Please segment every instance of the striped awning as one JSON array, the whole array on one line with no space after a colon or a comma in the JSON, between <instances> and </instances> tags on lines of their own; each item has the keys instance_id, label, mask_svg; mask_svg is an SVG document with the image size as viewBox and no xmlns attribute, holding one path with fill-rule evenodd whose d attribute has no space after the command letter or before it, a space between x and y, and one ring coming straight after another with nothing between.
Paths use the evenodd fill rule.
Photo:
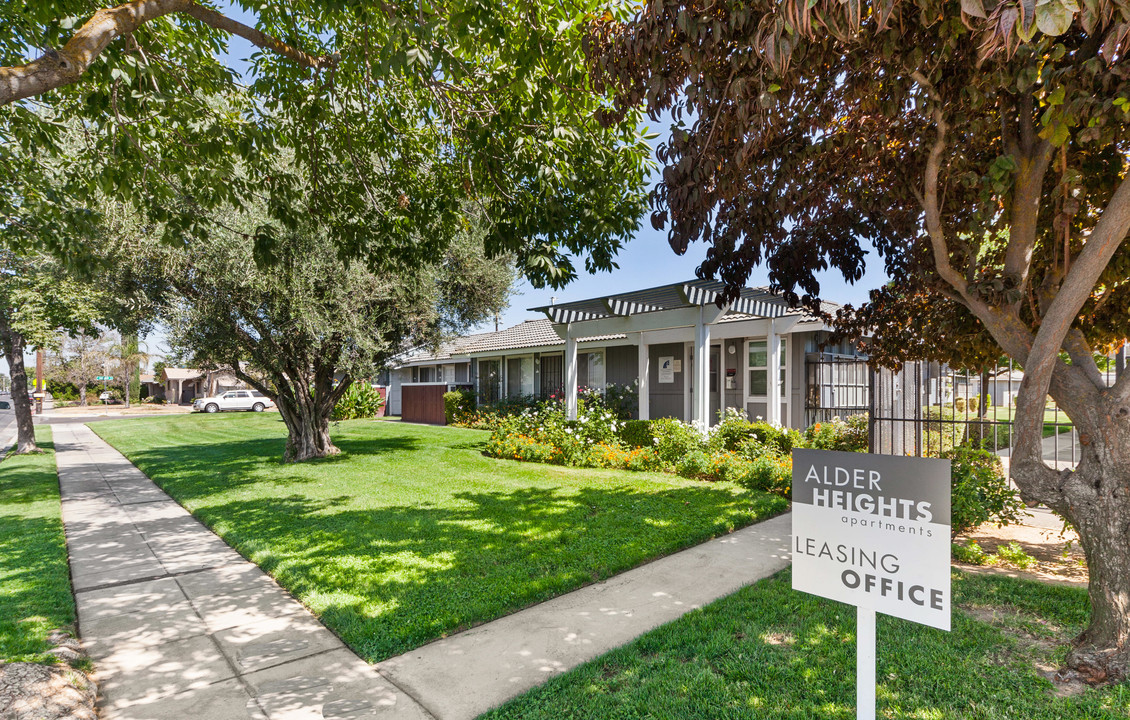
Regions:
<instances>
[{"instance_id":1,"label":"striped awning","mask_svg":"<svg viewBox=\"0 0 1130 720\"><path fill-rule=\"evenodd\" d=\"M692 280L686 282L578 301L531 308L530 311L543 312L553 323L570 323L713 305L721 293L724 285L717 281ZM728 306L730 312L757 318L775 318L790 314L801 314L801 310L792 308L781 298L765 288L744 288L738 298Z\"/></svg>"}]
</instances>

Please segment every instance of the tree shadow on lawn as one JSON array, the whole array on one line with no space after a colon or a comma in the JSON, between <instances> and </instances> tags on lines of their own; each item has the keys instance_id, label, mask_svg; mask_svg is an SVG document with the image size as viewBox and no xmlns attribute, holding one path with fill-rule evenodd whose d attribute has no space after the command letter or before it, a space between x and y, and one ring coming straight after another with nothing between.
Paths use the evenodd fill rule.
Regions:
<instances>
[{"instance_id":1,"label":"tree shadow on lawn","mask_svg":"<svg viewBox=\"0 0 1130 720\"><path fill-rule=\"evenodd\" d=\"M540 720L574 716L595 717L695 719L711 715L703 707L733 720L758 718L848 720L855 718L855 608L792 590L788 569L657 629L482 716L482 720ZM949 633L883 615L878 618L877 694L881 717L957 719L962 718L1124 718L1123 714L1099 692L1082 698L1054 698L1050 684L1037 676L1033 661L1047 660L1040 651L959 611L954 613L953 631ZM1033 594L1032 587L997 578L985 583L954 573L955 599L963 604L984 596L986 587L1001 588L1004 595ZM1055 604L1052 618L1061 623L1075 610ZM1085 604L1085 593L1072 587L1062 600Z\"/></svg>"},{"instance_id":2,"label":"tree shadow on lawn","mask_svg":"<svg viewBox=\"0 0 1130 720\"><path fill-rule=\"evenodd\" d=\"M46 640L50 630L72 628L74 621L74 607L61 522L58 518L23 517L0 513L0 662L22 660L45 661L45 654L53 646Z\"/></svg>"},{"instance_id":3,"label":"tree shadow on lawn","mask_svg":"<svg viewBox=\"0 0 1130 720\"><path fill-rule=\"evenodd\" d=\"M132 462L163 489L171 490L182 504L228 490L259 484L265 481L289 485L320 482L321 478L309 474L305 468L348 463L352 457L387 455L417 450L420 442L410 437L389 437L360 441L352 440L342 441L343 454L296 464L284 462L285 438L242 439L220 443L205 443L190 445L149 446L142 450L130 450L127 455Z\"/></svg>"},{"instance_id":4,"label":"tree shadow on lawn","mask_svg":"<svg viewBox=\"0 0 1130 720\"><path fill-rule=\"evenodd\" d=\"M201 519L225 530L225 540L277 577L368 661L379 661L456 631L495 618L705 540L786 509L782 498L737 495L729 490L705 486L645 492L624 487L583 488L576 492L531 488L495 493L471 492L454 495L457 507L399 506L376 509L350 509L346 498L315 500L300 496L254 499L201 508Z\"/></svg>"},{"instance_id":5,"label":"tree shadow on lawn","mask_svg":"<svg viewBox=\"0 0 1130 720\"><path fill-rule=\"evenodd\" d=\"M0 461L0 514L3 514L3 506L18 504L29 504L45 500L58 499L59 491L55 472L54 455L55 447L53 441L36 440L41 453L29 455L11 455ZM48 455L52 458L42 467L30 466L26 464L36 458L43 458ZM27 482L27 476L37 476L33 482ZM45 477L44 481L39 481L40 474Z\"/></svg>"}]
</instances>

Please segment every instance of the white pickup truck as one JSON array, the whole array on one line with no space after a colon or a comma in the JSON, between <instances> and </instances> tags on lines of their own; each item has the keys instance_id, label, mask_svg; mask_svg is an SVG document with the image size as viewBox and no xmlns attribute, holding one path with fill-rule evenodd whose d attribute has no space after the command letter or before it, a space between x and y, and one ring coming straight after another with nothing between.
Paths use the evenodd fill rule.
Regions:
<instances>
[{"instance_id":1,"label":"white pickup truck","mask_svg":"<svg viewBox=\"0 0 1130 720\"><path fill-rule=\"evenodd\" d=\"M276 405L260 392L253 390L229 390L217 396L195 399L193 403L193 412L200 412L214 413L222 411L246 411L261 412L268 408L272 408Z\"/></svg>"}]
</instances>

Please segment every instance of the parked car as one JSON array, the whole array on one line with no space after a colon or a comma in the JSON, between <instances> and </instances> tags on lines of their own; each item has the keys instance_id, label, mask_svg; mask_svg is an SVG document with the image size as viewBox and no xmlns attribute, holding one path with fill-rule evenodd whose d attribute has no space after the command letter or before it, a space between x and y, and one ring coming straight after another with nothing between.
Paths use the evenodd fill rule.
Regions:
<instances>
[{"instance_id":1,"label":"parked car","mask_svg":"<svg viewBox=\"0 0 1130 720\"><path fill-rule=\"evenodd\" d=\"M253 390L230 390L216 396L204 398L197 398L193 403L193 411L213 413L224 411L246 411L261 412L266 409L275 407L274 403L260 392Z\"/></svg>"}]
</instances>

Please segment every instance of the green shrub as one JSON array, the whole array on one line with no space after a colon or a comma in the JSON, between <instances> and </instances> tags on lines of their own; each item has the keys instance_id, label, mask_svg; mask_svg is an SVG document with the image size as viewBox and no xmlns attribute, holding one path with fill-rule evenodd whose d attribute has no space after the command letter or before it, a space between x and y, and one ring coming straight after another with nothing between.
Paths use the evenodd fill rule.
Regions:
<instances>
[{"instance_id":1,"label":"green shrub","mask_svg":"<svg viewBox=\"0 0 1130 720\"><path fill-rule=\"evenodd\" d=\"M971 541L967 544L956 543L951 543L951 554L953 559L963 563L975 565L985 565L991 562L990 556L974 541Z\"/></svg>"},{"instance_id":2,"label":"green shrub","mask_svg":"<svg viewBox=\"0 0 1130 720\"><path fill-rule=\"evenodd\" d=\"M680 458L675 464L677 474L684 477L698 479L714 479L711 456L702 450L692 450Z\"/></svg>"},{"instance_id":3,"label":"green shrub","mask_svg":"<svg viewBox=\"0 0 1130 720\"><path fill-rule=\"evenodd\" d=\"M654 445L654 438L650 420L629 420L625 421L620 431L620 438L624 443L630 447L641 447L652 448Z\"/></svg>"},{"instance_id":4,"label":"green shrub","mask_svg":"<svg viewBox=\"0 0 1130 720\"><path fill-rule=\"evenodd\" d=\"M651 426L654 447L659 456L664 462L675 465L691 452L700 451L704 449L703 439L699 432L693 427L676 419L664 418L652 421Z\"/></svg>"},{"instance_id":5,"label":"green shrub","mask_svg":"<svg viewBox=\"0 0 1130 720\"><path fill-rule=\"evenodd\" d=\"M352 383L336 404L330 418L335 421L371 418L376 417L384 404L384 400L376 389L366 382Z\"/></svg>"},{"instance_id":6,"label":"green shrub","mask_svg":"<svg viewBox=\"0 0 1130 720\"><path fill-rule=\"evenodd\" d=\"M1015 566L1020 569L1027 569L1035 565L1037 561L1034 557L1028 554L1017 542L1013 541L1006 546L1003 545L998 547L995 554L996 561Z\"/></svg>"},{"instance_id":7,"label":"green shrub","mask_svg":"<svg viewBox=\"0 0 1130 720\"><path fill-rule=\"evenodd\" d=\"M473 390L467 389L458 389L446 392L443 396L446 423L450 425L462 420L476 408L475 394Z\"/></svg>"},{"instance_id":8,"label":"green shrub","mask_svg":"<svg viewBox=\"0 0 1130 720\"><path fill-rule=\"evenodd\" d=\"M787 498L791 495L792 467L791 457L786 455L772 454L766 454L751 460L751 470L747 479L741 483L745 487L777 494Z\"/></svg>"},{"instance_id":9,"label":"green shrub","mask_svg":"<svg viewBox=\"0 0 1130 720\"><path fill-rule=\"evenodd\" d=\"M608 383L603 390L592 388L579 388L578 393L579 403L589 407L600 407L611 411L616 419L625 421L631 419L638 409L638 392L635 384L627 385Z\"/></svg>"},{"instance_id":10,"label":"green shrub","mask_svg":"<svg viewBox=\"0 0 1130 720\"><path fill-rule=\"evenodd\" d=\"M817 423L807 428L803 436L803 446L808 448L849 452L868 452L869 446L868 414L857 414L842 420L838 417L833 417L831 422Z\"/></svg>"},{"instance_id":11,"label":"green shrub","mask_svg":"<svg viewBox=\"0 0 1130 720\"><path fill-rule=\"evenodd\" d=\"M999 457L987 451L962 446L948 451L943 456L951 460L952 500L951 533L955 536L965 533L988 521L993 521L1003 525L1018 522L1025 507L1018 495L1007 483Z\"/></svg>"},{"instance_id":12,"label":"green shrub","mask_svg":"<svg viewBox=\"0 0 1130 720\"><path fill-rule=\"evenodd\" d=\"M781 428L764 421L751 422L751 438L755 439L779 453L789 456L794 448L803 445L803 437L798 431L788 428Z\"/></svg>"}]
</instances>

